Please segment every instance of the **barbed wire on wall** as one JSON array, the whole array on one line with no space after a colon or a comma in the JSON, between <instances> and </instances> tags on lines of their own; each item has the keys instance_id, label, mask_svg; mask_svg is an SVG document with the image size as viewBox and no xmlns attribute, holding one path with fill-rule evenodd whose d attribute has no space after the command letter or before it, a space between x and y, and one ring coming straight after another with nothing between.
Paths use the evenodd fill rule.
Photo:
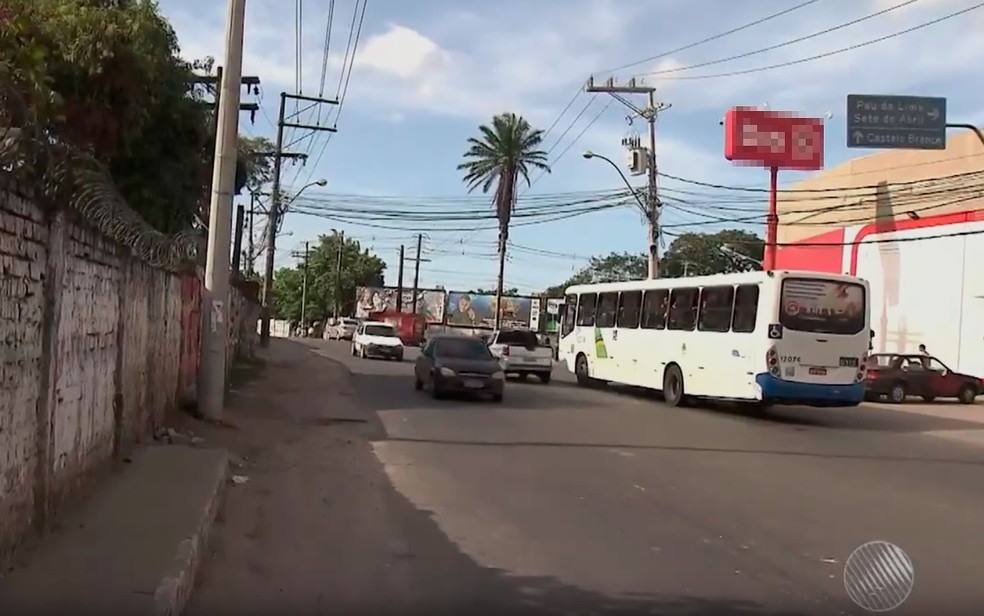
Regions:
<instances>
[{"instance_id":1,"label":"barbed wire on wall","mask_svg":"<svg viewBox=\"0 0 984 616\"><path fill-rule=\"evenodd\" d=\"M186 271L199 263L204 235L201 230L192 229L171 235L156 230L128 205L116 187L107 169L90 154L70 145L54 140L37 125L23 96L9 81L0 80L0 172L14 183L28 189L48 207L64 207L78 215L81 221L128 251L136 258L151 266L173 272Z\"/></svg>"}]
</instances>

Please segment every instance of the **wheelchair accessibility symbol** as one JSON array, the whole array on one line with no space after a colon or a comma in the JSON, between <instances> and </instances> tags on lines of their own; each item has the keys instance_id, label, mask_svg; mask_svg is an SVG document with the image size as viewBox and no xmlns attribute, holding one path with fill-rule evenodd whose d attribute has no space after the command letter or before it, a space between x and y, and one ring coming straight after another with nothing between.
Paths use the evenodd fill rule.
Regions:
<instances>
[{"instance_id":1,"label":"wheelchair accessibility symbol","mask_svg":"<svg viewBox=\"0 0 984 616\"><path fill-rule=\"evenodd\" d=\"M780 324L773 324L769 326L768 333L769 338L774 340L778 340L783 338L783 326Z\"/></svg>"}]
</instances>

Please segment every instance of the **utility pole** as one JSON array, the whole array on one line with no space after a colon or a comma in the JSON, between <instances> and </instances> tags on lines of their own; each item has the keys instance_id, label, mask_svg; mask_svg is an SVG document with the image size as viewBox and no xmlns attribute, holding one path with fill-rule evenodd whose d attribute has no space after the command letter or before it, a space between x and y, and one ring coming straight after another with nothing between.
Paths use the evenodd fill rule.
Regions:
<instances>
[{"instance_id":1,"label":"utility pole","mask_svg":"<svg viewBox=\"0 0 984 616\"><path fill-rule=\"evenodd\" d=\"M336 263L335 297L335 319L339 318L340 314L341 300L341 276L343 256L343 250L345 242L345 237L344 232L340 232L338 236L338 243Z\"/></svg>"},{"instance_id":2,"label":"utility pole","mask_svg":"<svg viewBox=\"0 0 984 616\"><path fill-rule=\"evenodd\" d=\"M417 315L418 299L419 276L421 259L422 239L422 234L418 234L415 261L415 268L413 284L412 303L412 314Z\"/></svg>"},{"instance_id":3,"label":"utility pole","mask_svg":"<svg viewBox=\"0 0 984 616\"><path fill-rule=\"evenodd\" d=\"M648 278L654 279L659 277L659 253L658 255L660 203L658 193L656 157L656 121L659 113L669 108L669 104L657 102L655 98L656 88L638 85L633 77L625 86L616 85L613 78L608 79L603 86L596 86L592 77L585 86L585 91L589 93L608 93L634 113L626 118L630 124L635 117L640 117L647 121L649 134L647 212L648 234L649 238L648 255ZM648 99L646 108L640 108L624 96L625 94L646 95Z\"/></svg>"},{"instance_id":4,"label":"utility pole","mask_svg":"<svg viewBox=\"0 0 984 616\"><path fill-rule=\"evenodd\" d=\"M242 242L245 224L244 222L245 210L244 205L240 204L236 207L235 229L235 233L233 241L232 258L231 270L235 272L239 272L241 263L242 251Z\"/></svg>"},{"instance_id":5,"label":"utility pole","mask_svg":"<svg viewBox=\"0 0 984 616\"><path fill-rule=\"evenodd\" d=\"M402 304L403 286L404 270L405 248L402 244L399 249L398 281L397 286L396 309L398 312L402 312Z\"/></svg>"},{"instance_id":6,"label":"utility pole","mask_svg":"<svg viewBox=\"0 0 984 616\"><path fill-rule=\"evenodd\" d=\"M246 0L228 0L225 69L221 85L221 102L219 107L216 137L216 154L213 171L203 298L203 319L207 325L203 327L200 368L200 391L199 408L207 419L218 419L223 413L226 378L227 316L226 305L229 295L231 215L238 147L238 116L240 100L239 85L241 74Z\"/></svg>"},{"instance_id":7,"label":"utility pole","mask_svg":"<svg viewBox=\"0 0 984 616\"><path fill-rule=\"evenodd\" d=\"M274 168L267 234L265 266L263 283L260 340L261 346L268 346L270 335L270 315L275 257L276 234L279 226L281 191L280 181L282 161L285 157L283 150L284 128L318 131L337 132L336 128L317 125L307 125L289 122L286 116L286 100L304 101L320 104L338 105L338 101L281 92L280 99L276 144L274 155Z\"/></svg>"},{"instance_id":8,"label":"utility pole","mask_svg":"<svg viewBox=\"0 0 984 616\"><path fill-rule=\"evenodd\" d=\"M254 234L254 212L256 201L255 194L251 193L251 206L248 213L248 227L247 262L247 271L251 276L255 270L255 257Z\"/></svg>"},{"instance_id":9,"label":"utility pole","mask_svg":"<svg viewBox=\"0 0 984 616\"><path fill-rule=\"evenodd\" d=\"M308 284L308 270L309 248L309 242L305 242L303 267L302 291L301 312L301 326L306 328L306 307Z\"/></svg>"},{"instance_id":10,"label":"utility pole","mask_svg":"<svg viewBox=\"0 0 984 616\"><path fill-rule=\"evenodd\" d=\"M220 107L221 103L221 90L214 90L221 85L223 78L223 67L217 67L216 76L208 75L196 75L189 81L189 85L204 85L210 90L215 91L215 100L210 103L203 103L210 109L216 109ZM255 76L241 76L239 80L241 86L258 92L258 87L261 82L259 77ZM259 105L253 101L249 103L241 103L237 106L241 112L245 111L251 113L251 123L255 123L255 115L259 110Z\"/></svg>"}]
</instances>

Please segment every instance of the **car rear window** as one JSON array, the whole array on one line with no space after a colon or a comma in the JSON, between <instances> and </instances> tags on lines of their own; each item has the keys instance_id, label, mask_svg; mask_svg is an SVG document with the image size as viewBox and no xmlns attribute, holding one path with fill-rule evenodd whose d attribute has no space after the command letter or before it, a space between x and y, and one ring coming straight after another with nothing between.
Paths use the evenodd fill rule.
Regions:
<instances>
[{"instance_id":1,"label":"car rear window","mask_svg":"<svg viewBox=\"0 0 984 616\"><path fill-rule=\"evenodd\" d=\"M434 346L434 355L441 358L456 359L475 360L492 359L493 357L485 343L479 339L463 338L451 338L436 340Z\"/></svg>"},{"instance_id":2,"label":"car rear window","mask_svg":"<svg viewBox=\"0 0 984 616\"><path fill-rule=\"evenodd\" d=\"M534 332L525 330L502 330L495 341L499 344L514 346L521 346L527 348L534 348L539 346L539 340Z\"/></svg>"},{"instance_id":3,"label":"car rear window","mask_svg":"<svg viewBox=\"0 0 984 616\"><path fill-rule=\"evenodd\" d=\"M365 334L369 336L390 337L394 337L397 335L395 330L392 326L386 325L367 325L365 328Z\"/></svg>"}]
</instances>

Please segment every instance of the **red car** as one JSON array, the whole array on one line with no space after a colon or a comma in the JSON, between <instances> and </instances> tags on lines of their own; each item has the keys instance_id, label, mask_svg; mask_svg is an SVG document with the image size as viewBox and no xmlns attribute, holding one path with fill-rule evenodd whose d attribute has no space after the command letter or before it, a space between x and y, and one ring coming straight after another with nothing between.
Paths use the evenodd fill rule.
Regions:
<instances>
[{"instance_id":1,"label":"red car","mask_svg":"<svg viewBox=\"0 0 984 616\"><path fill-rule=\"evenodd\" d=\"M937 398L955 398L965 404L972 404L977 396L984 393L984 382L980 378L952 371L936 357L920 354L875 354L870 356L867 362L866 388L866 399L877 400L886 396L891 403L903 403L908 396L919 396L929 403Z\"/></svg>"}]
</instances>

